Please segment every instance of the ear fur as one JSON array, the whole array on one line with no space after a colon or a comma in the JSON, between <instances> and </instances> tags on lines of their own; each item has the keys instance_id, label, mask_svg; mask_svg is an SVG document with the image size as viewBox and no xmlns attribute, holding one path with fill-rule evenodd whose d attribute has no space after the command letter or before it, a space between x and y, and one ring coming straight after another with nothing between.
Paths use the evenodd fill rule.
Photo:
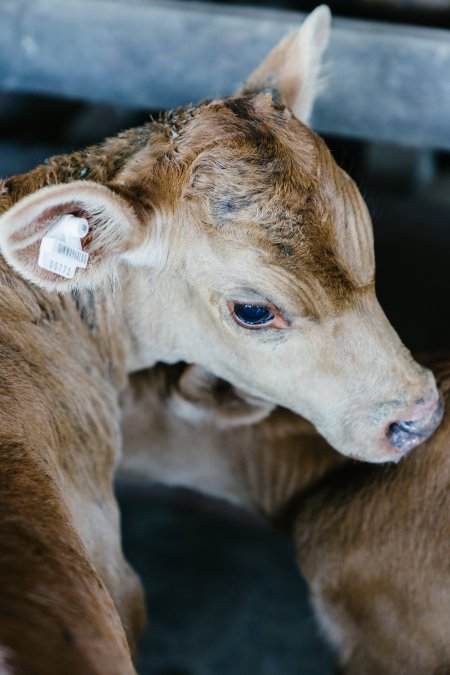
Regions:
<instances>
[{"instance_id":1,"label":"ear fur","mask_svg":"<svg viewBox=\"0 0 450 675\"><path fill-rule=\"evenodd\" d=\"M298 119L307 124L309 121L318 88L318 79L322 56L329 43L330 36L331 14L329 8L325 5L320 5L305 20L299 29L282 40L251 75L239 93L248 93L253 91L274 90L282 103L292 110Z\"/></svg>"},{"instance_id":2,"label":"ear fur","mask_svg":"<svg viewBox=\"0 0 450 675\"><path fill-rule=\"evenodd\" d=\"M125 255L142 244L146 233L134 210L126 200L104 185L89 181L75 181L70 183L44 187L26 196L5 212L0 218L0 250L9 264L23 277L48 290L65 290L96 285L104 279L118 257ZM73 279L66 279L52 272L43 269L38 266L39 249L43 237L61 216L68 213L81 216L87 219L89 224L89 233L82 242L84 251L90 255L86 269L77 269Z\"/></svg>"},{"instance_id":3,"label":"ear fur","mask_svg":"<svg viewBox=\"0 0 450 675\"><path fill-rule=\"evenodd\" d=\"M210 423L222 429L226 429L253 424L259 422L270 414L274 408L273 404L256 398L236 388L197 365L192 365L187 367L181 376L175 389L169 399L169 406L172 412L180 418L195 424Z\"/></svg>"}]
</instances>

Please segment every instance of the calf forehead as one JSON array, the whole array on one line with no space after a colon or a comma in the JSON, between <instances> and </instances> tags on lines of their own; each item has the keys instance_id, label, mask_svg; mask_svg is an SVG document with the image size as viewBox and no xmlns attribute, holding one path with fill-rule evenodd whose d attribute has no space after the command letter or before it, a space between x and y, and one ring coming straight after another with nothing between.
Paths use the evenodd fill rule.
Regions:
<instances>
[{"instance_id":1,"label":"calf forehead","mask_svg":"<svg viewBox=\"0 0 450 675\"><path fill-rule=\"evenodd\" d=\"M226 122L223 126L229 130L211 150L200 155L193 174L192 188L207 197L213 223L221 234L229 235L230 231L242 239L248 236L270 255L271 261L295 277L314 278L336 306L349 301L353 289L372 283L374 272L370 221L363 201L354 183L338 168L324 143L286 110L264 96L263 106L255 104L255 97L225 101L218 117Z\"/></svg>"}]
</instances>

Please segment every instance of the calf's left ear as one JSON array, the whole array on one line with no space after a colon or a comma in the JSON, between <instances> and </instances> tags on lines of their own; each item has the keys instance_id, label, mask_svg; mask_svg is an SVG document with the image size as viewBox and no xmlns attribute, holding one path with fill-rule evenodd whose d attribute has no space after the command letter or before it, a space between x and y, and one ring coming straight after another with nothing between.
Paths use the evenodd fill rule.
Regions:
<instances>
[{"instance_id":1,"label":"calf's left ear","mask_svg":"<svg viewBox=\"0 0 450 675\"><path fill-rule=\"evenodd\" d=\"M330 35L331 14L329 8L325 5L321 5L308 15L304 22L296 31L285 38L274 48L247 80L239 93L249 93L253 91L272 91L284 105L291 109L298 119L307 124L310 118L314 101L318 90L318 82L322 57L329 43Z\"/></svg>"},{"instance_id":2,"label":"calf's left ear","mask_svg":"<svg viewBox=\"0 0 450 675\"><path fill-rule=\"evenodd\" d=\"M60 291L99 285L121 257L132 257L137 250L141 250L149 236L149 227L142 223L128 200L104 185L88 181L76 181L70 183L44 187L22 198L0 217L0 251L11 266L24 278L48 290ZM43 268L39 262L42 241L58 223L67 213L87 220L88 232L81 239L81 255L69 247L61 248L60 261L66 262L69 270L77 255L87 261L86 268L78 267L72 278L67 278L55 271ZM64 272L64 264L54 269Z\"/></svg>"}]
</instances>

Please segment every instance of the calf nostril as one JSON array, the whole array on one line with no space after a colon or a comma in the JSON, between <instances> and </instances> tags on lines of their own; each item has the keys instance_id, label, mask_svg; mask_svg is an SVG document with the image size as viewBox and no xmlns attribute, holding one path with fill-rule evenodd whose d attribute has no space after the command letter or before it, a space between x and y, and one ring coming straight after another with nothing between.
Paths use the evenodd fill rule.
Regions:
<instances>
[{"instance_id":1,"label":"calf nostril","mask_svg":"<svg viewBox=\"0 0 450 675\"><path fill-rule=\"evenodd\" d=\"M428 427L430 420L429 416L426 416L424 419L407 421L401 421L391 424L390 428L394 427L394 432L396 427L397 427L402 431L406 433L413 434L421 434L424 428Z\"/></svg>"},{"instance_id":2,"label":"calf nostril","mask_svg":"<svg viewBox=\"0 0 450 675\"><path fill-rule=\"evenodd\" d=\"M413 430L414 423L411 421L402 421L396 422L390 424L387 430L387 436L390 444L394 447L405 451L411 449L417 445L423 440L425 440L425 436Z\"/></svg>"},{"instance_id":3,"label":"calf nostril","mask_svg":"<svg viewBox=\"0 0 450 675\"><path fill-rule=\"evenodd\" d=\"M443 407L442 400L438 400L432 410L418 419L412 420L401 420L391 423L387 429L387 436L391 445L399 449L406 451L411 449L425 440L432 434L439 424L443 415Z\"/></svg>"},{"instance_id":4,"label":"calf nostril","mask_svg":"<svg viewBox=\"0 0 450 675\"><path fill-rule=\"evenodd\" d=\"M395 422L390 424L387 430L387 436L390 442L393 446L399 448L403 448L407 444L410 439L414 438L415 434L411 433L410 422Z\"/></svg>"},{"instance_id":5,"label":"calf nostril","mask_svg":"<svg viewBox=\"0 0 450 675\"><path fill-rule=\"evenodd\" d=\"M406 432L411 433L415 433L413 432L414 422L412 421L404 421L402 422L394 423L394 425L397 424L400 429Z\"/></svg>"}]
</instances>

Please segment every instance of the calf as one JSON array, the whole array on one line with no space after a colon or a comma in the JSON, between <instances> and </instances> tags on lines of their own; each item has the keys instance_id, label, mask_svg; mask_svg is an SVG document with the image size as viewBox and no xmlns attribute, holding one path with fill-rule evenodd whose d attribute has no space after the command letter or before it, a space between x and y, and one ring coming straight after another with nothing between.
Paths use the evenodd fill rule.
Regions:
<instances>
[{"instance_id":1,"label":"calf","mask_svg":"<svg viewBox=\"0 0 450 675\"><path fill-rule=\"evenodd\" d=\"M267 412L266 405L227 385L193 365L185 370L158 368L134 377L124 402L124 462L120 471L127 479L152 480L196 489L257 511L292 534L302 570L310 586L313 604L324 632L336 648L343 675L438 675L450 672L450 520L450 412L433 438L397 465L379 467L353 462L336 454L306 420L278 408L266 420L260 420ZM445 400L450 397L450 359L436 359L434 365Z\"/></svg>"},{"instance_id":2,"label":"calf","mask_svg":"<svg viewBox=\"0 0 450 675\"><path fill-rule=\"evenodd\" d=\"M375 463L399 458L434 430L442 413L433 376L414 362L385 318L375 296L371 221L361 195L349 177L337 167L323 141L305 125L314 97L319 62L329 37L329 12L324 6L313 13L298 32L283 41L249 79L237 96L191 106L81 152L52 159L28 174L0 182L0 248L12 270L48 292L105 288L105 281L113 279L115 309L122 314L122 340L128 371L148 366L159 360L196 362L239 387L309 418L337 450ZM58 276L53 265L39 266L40 249L48 244L49 232L65 213L86 218L90 230L82 240L85 269L79 269L71 279ZM58 270L72 269L73 259L63 255Z\"/></svg>"},{"instance_id":3,"label":"calf","mask_svg":"<svg viewBox=\"0 0 450 675\"><path fill-rule=\"evenodd\" d=\"M343 675L444 675L450 672L450 361L449 355L434 359L433 367L447 406L443 423L434 436L398 465L377 468L359 464L346 466L327 476L299 501L295 510L294 533L300 564L310 586L313 604L325 634L337 650Z\"/></svg>"},{"instance_id":4,"label":"calf","mask_svg":"<svg viewBox=\"0 0 450 675\"><path fill-rule=\"evenodd\" d=\"M24 474L35 476L39 504L54 503L54 509L24 510L26 482L17 484L3 511L18 508L18 516L9 522L12 549L19 558L25 545L20 530L24 519L34 551L40 550L40 532L45 531L49 557L28 559L35 589L37 571L58 564L54 538L58 522L67 527L67 541L96 573L115 603L132 644L144 616L139 586L121 554L117 508L112 492L112 475L120 450L117 399L129 372L162 361L193 360L270 402L282 404L311 419L338 450L376 462L399 458L435 428L442 412L432 374L414 362L387 321L375 298L371 223L363 201L354 183L337 167L323 142L305 125L314 97L318 65L329 36L329 11L322 8L313 13L298 32L284 40L250 78L245 88L234 97L190 106L86 150L50 160L29 173L0 181L0 260L1 448L16 448ZM2 606L0 642L8 653L20 650L7 628L8 606ZM68 215L75 229L67 240L62 238ZM7 579L13 558L0 559ZM40 641L43 651L53 647Z\"/></svg>"},{"instance_id":5,"label":"calf","mask_svg":"<svg viewBox=\"0 0 450 675\"><path fill-rule=\"evenodd\" d=\"M301 490L313 484L330 470L349 461L333 450L308 421L282 408L276 408L237 389L197 366L170 366L160 365L132 376L130 388L123 397L123 426L124 442L122 463L119 468L119 479L160 482L169 485L191 488L259 512L272 520L281 519L290 500Z\"/></svg>"}]
</instances>

